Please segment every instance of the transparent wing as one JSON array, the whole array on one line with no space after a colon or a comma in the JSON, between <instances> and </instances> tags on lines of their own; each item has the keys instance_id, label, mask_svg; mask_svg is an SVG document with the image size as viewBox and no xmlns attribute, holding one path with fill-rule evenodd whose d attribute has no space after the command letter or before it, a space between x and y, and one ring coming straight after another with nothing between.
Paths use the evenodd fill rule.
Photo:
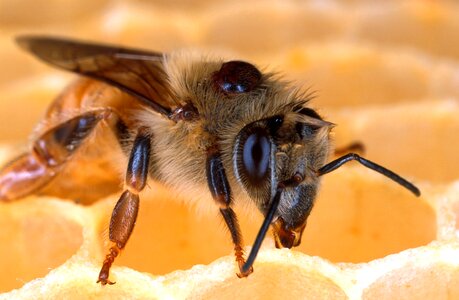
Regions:
<instances>
[{"instance_id":1,"label":"transparent wing","mask_svg":"<svg viewBox=\"0 0 459 300\"><path fill-rule=\"evenodd\" d=\"M20 36L16 40L21 47L51 65L105 82L118 88L132 95L161 114L169 116L172 108L177 105L173 98L163 66L164 58L161 53L152 52L107 45L103 45L72 40L43 36Z\"/></svg>"}]
</instances>

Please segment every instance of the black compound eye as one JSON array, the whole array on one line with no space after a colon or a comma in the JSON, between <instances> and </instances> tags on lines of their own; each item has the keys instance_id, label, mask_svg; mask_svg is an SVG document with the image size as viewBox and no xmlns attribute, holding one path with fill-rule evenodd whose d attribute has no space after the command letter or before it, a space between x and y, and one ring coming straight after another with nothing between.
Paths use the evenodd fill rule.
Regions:
<instances>
[{"instance_id":1,"label":"black compound eye","mask_svg":"<svg viewBox=\"0 0 459 300\"><path fill-rule=\"evenodd\" d=\"M265 180L269 173L269 164L270 160L271 144L266 132L261 129L256 129L250 134L249 134L243 145L242 154L242 164L245 171L246 178L251 184L256 186L259 185L264 184L264 180Z\"/></svg>"},{"instance_id":2,"label":"black compound eye","mask_svg":"<svg viewBox=\"0 0 459 300\"><path fill-rule=\"evenodd\" d=\"M260 71L256 67L249 63L241 61L230 61L223 64L220 70L214 73L212 77L213 82L215 86L218 90L227 94L236 94L245 93L249 92L253 90L259 85L262 76Z\"/></svg>"}]
</instances>

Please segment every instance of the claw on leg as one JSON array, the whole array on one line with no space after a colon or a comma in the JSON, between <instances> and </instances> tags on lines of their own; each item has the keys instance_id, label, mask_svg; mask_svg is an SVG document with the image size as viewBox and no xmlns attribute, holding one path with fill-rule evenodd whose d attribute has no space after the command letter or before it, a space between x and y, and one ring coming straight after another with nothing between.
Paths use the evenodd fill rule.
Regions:
<instances>
[{"instance_id":1,"label":"claw on leg","mask_svg":"<svg viewBox=\"0 0 459 300\"><path fill-rule=\"evenodd\" d=\"M113 282L108 279L109 277L109 272L112 264L120 252L120 249L115 245L110 248L109 252L106 256L102 267L98 277L97 283L102 283L100 284L105 285L107 284L112 285L116 283L114 282Z\"/></svg>"},{"instance_id":2,"label":"claw on leg","mask_svg":"<svg viewBox=\"0 0 459 300\"><path fill-rule=\"evenodd\" d=\"M235 247L235 251L236 261L237 261L240 272L236 274L239 278L243 278L248 276L249 275L253 272L253 267L251 266L249 270L247 272L243 272L243 267L246 261L244 257L244 253L243 249L239 246L237 246Z\"/></svg>"}]
</instances>

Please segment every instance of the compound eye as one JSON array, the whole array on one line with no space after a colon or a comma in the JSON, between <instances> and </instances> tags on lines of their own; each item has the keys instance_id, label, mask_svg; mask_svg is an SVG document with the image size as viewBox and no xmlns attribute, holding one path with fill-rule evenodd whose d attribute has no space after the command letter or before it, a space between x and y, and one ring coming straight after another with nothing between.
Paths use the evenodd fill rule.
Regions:
<instances>
[{"instance_id":1,"label":"compound eye","mask_svg":"<svg viewBox=\"0 0 459 300\"><path fill-rule=\"evenodd\" d=\"M243 145L242 158L242 164L245 171L246 178L251 184L255 186L263 184L269 173L269 164L270 160L271 144L266 132L259 128L254 130L251 134L249 134Z\"/></svg>"},{"instance_id":2,"label":"compound eye","mask_svg":"<svg viewBox=\"0 0 459 300\"><path fill-rule=\"evenodd\" d=\"M214 73L212 79L215 86L218 90L227 94L236 94L245 93L249 92L253 90L259 85L262 76L260 71L256 67L249 63L241 61L230 61L223 64L220 70Z\"/></svg>"}]
</instances>

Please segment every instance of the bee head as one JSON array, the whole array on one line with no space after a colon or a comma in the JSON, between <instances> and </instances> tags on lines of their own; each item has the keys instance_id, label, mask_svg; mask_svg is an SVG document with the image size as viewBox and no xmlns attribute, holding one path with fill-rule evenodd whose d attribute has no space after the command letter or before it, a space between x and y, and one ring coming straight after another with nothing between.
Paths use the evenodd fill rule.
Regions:
<instances>
[{"instance_id":1,"label":"bee head","mask_svg":"<svg viewBox=\"0 0 459 300\"><path fill-rule=\"evenodd\" d=\"M319 182L318 169L324 165L329 153L329 132L332 124L321 119L319 115L313 110L307 107L284 115L278 115L254 122L247 125L240 131L236 138L233 154L233 161L236 178L256 204L265 217L279 187L282 186L282 192L278 208L272 223L276 246L290 248L294 246L298 246L316 195Z\"/></svg>"}]
</instances>

